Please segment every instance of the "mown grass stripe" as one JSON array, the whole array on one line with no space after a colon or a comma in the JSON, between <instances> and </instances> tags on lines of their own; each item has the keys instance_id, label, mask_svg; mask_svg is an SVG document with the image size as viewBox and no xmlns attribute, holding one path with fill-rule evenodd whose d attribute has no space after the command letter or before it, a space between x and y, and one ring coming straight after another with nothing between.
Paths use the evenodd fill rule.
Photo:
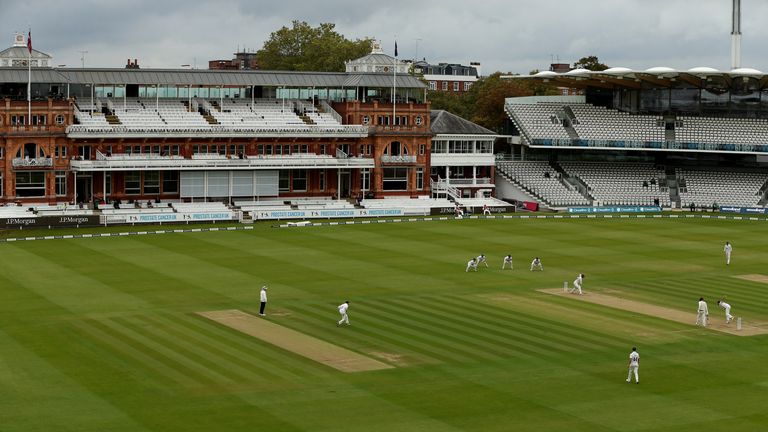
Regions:
<instances>
[{"instance_id":1,"label":"mown grass stripe","mask_svg":"<svg viewBox=\"0 0 768 432\"><path fill-rule=\"evenodd\" d=\"M556 335L562 344L581 350L586 346L579 341L586 341L595 348L603 348L620 344L620 340L612 336L592 330L574 328L566 323L553 321L540 317L531 316L524 313L507 314L505 310L497 307L489 307L482 303L474 301L466 301L462 299L451 297L443 297L435 300L435 302L449 304L469 310L485 314L487 318L496 317L501 325L506 325L504 321L515 328L523 328L549 337Z\"/></svg>"},{"instance_id":2,"label":"mown grass stripe","mask_svg":"<svg viewBox=\"0 0 768 432\"><path fill-rule=\"evenodd\" d=\"M164 343L153 338L153 334L141 328L137 324L124 319L115 318L100 321L103 325L126 337L129 337L143 345L145 349L158 355L170 359L187 370L189 374L201 381L207 381L212 384L232 384L234 381L228 377L224 376L189 357L184 353L165 345Z\"/></svg>"},{"instance_id":3,"label":"mown grass stripe","mask_svg":"<svg viewBox=\"0 0 768 432\"><path fill-rule=\"evenodd\" d=\"M389 307L382 307L382 303L373 303L372 301L371 306L376 306L373 312L369 309L365 314L374 314L383 318L388 317L403 324L412 326L416 329L425 334L429 334L449 343L453 342L454 350L461 350L471 357L477 359L493 360L503 358L489 350L490 345L478 340L471 335L459 332L461 327L453 325L448 321L443 322L423 316L422 314L405 314L395 308Z\"/></svg>"},{"instance_id":4,"label":"mown grass stripe","mask_svg":"<svg viewBox=\"0 0 768 432\"><path fill-rule=\"evenodd\" d=\"M195 315L177 314L167 314L165 318L198 333L205 335L209 339L219 340L236 355L240 354L244 356L266 364L280 366L269 368L270 372L281 379L288 380L294 380L317 376L320 372L320 368L310 368L304 361L296 359L290 354L285 354L281 351L275 350L272 346L259 343L252 338L220 325L210 325L210 320Z\"/></svg>"},{"instance_id":5,"label":"mown grass stripe","mask_svg":"<svg viewBox=\"0 0 768 432\"><path fill-rule=\"evenodd\" d=\"M482 323L486 331L495 332L510 337L523 339L558 352L567 351L582 350L586 346L592 346L596 348L604 348L605 344L582 339L578 344L574 342L573 337L557 333L547 332L548 338L545 343L538 334L545 328L540 325L540 321L535 321L539 326L518 318L516 313L512 313L506 310L483 304L463 298L459 299L460 303L451 303L449 299L437 298L430 302L430 308L439 309L456 316L467 315L467 312L474 311L478 313L472 315L471 322ZM558 344L553 344L553 337L558 340Z\"/></svg>"},{"instance_id":6,"label":"mown grass stripe","mask_svg":"<svg viewBox=\"0 0 768 432\"><path fill-rule=\"evenodd\" d=\"M461 315L463 311L444 309L445 314L437 314L433 312L442 309L434 306L434 302L430 302L429 307L421 308L415 307L422 304L413 302L409 305L403 301L393 301L393 307L413 310L417 313L434 316L438 326L448 320L462 325L454 327L459 332L465 333L470 337L489 341L493 349L500 345L511 347L513 353L521 353L535 357L545 356L551 357L570 350L563 348L559 349L550 344L545 343L535 336L522 335L517 333L518 329L508 326L506 327L509 332L501 330L498 326L475 317L469 318Z\"/></svg>"},{"instance_id":7,"label":"mown grass stripe","mask_svg":"<svg viewBox=\"0 0 768 432\"><path fill-rule=\"evenodd\" d=\"M203 347L186 338L181 338L170 333L167 328L154 322L152 317L144 315L135 317L129 320L119 317L112 320L143 334L148 338L177 353L213 375L218 375L224 384L237 383L247 380L246 378L252 375L251 371L243 369L232 363L218 356L212 356L208 346Z\"/></svg>"},{"instance_id":8,"label":"mown grass stripe","mask_svg":"<svg viewBox=\"0 0 768 432\"><path fill-rule=\"evenodd\" d=\"M369 336L375 336L376 340L388 340L397 346L405 347L427 357L437 359L444 362L461 362L466 361L465 357L455 352L451 346L439 343L435 343L435 340L424 336L425 335L399 325L393 325L392 320L382 320L370 315L366 315L364 322L371 325L354 326L354 332L359 332ZM309 315L318 309L307 307L307 309L300 307L293 306L293 308ZM326 319L321 320L322 324L327 322L327 315L323 315ZM354 315L351 320L355 320Z\"/></svg>"},{"instance_id":9,"label":"mown grass stripe","mask_svg":"<svg viewBox=\"0 0 768 432\"><path fill-rule=\"evenodd\" d=\"M471 320L435 314L433 310L410 308L398 303L392 303L389 309L395 312L405 309L410 309L419 316L439 327L441 326L452 331L455 336L459 334L476 342L480 346L491 352L504 352L506 356L537 357L552 355L552 351L543 349L511 339L508 335L477 323ZM382 303L378 303L380 308Z\"/></svg>"},{"instance_id":10,"label":"mown grass stripe","mask_svg":"<svg viewBox=\"0 0 768 432\"><path fill-rule=\"evenodd\" d=\"M228 345L197 332L191 331L187 328L178 326L176 323L163 319L159 314L154 316L144 318L147 322L157 324L157 328L160 329L169 336L177 338L203 350L207 353L211 355L211 359L218 365L231 370L241 376L243 380L258 382L263 382L279 377L268 368L260 367L258 362L248 362L242 355L243 353L235 351Z\"/></svg>"},{"instance_id":11,"label":"mown grass stripe","mask_svg":"<svg viewBox=\"0 0 768 432\"><path fill-rule=\"evenodd\" d=\"M153 352L151 354L146 351L146 346L131 336L121 332L116 332L110 327L97 320L87 320L82 322L72 324L87 334L96 341L130 358L145 368L155 372L158 377L171 381L186 387L200 387L206 385L206 381L195 380L193 376L184 372L187 368L170 358Z\"/></svg>"}]
</instances>

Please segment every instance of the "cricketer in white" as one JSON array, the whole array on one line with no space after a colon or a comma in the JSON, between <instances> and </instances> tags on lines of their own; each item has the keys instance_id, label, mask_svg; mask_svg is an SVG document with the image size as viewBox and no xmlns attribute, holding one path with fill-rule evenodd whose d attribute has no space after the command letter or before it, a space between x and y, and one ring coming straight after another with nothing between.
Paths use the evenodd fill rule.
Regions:
<instances>
[{"instance_id":1,"label":"cricketer in white","mask_svg":"<svg viewBox=\"0 0 768 432\"><path fill-rule=\"evenodd\" d=\"M629 369L628 374L626 382L630 384L632 375L634 373L635 380L636 384L639 384L639 374L638 376L639 361L640 357L636 347L633 347L631 352L629 356Z\"/></svg>"}]
</instances>

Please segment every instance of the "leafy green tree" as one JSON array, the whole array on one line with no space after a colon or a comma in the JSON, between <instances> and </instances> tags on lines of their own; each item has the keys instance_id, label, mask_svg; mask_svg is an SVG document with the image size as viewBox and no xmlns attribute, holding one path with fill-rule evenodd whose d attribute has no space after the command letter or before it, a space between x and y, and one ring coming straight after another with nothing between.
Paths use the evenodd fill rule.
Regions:
<instances>
[{"instance_id":1,"label":"leafy green tree","mask_svg":"<svg viewBox=\"0 0 768 432\"><path fill-rule=\"evenodd\" d=\"M294 20L290 28L285 26L272 33L261 49L257 53L259 68L267 70L315 71L332 71L339 72L344 71L344 61L362 57L370 52L371 38L349 40L335 30L335 24L329 23L322 23L315 28L303 21Z\"/></svg>"},{"instance_id":2,"label":"leafy green tree","mask_svg":"<svg viewBox=\"0 0 768 432\"><path fill-rule=\"evenodd\" d=\"M605 70L609 68L609 66L600 62L597 56L592 55L580 59L574 64L574 68L579 69L579 68L594 71L601 71Z\"/></svg>"},{"instance_id":3,"label":"leafy green tree","mask_svg":"<svg viewBox=\"0 0 768 432\"><path fill-rule=\"evenodd\" d=\"M428 94L432 109L444 109L492 130L500 131L507 117L504 107L505 99L511 97L516 97L538 95L558 95L557 89L546 83L537 82L533 80L519 80L501 79L502 73L497 72L489 76L481 78L472 86L468 92L460 96L454 94L434 91Z\"/></svg>"}]
</instances>

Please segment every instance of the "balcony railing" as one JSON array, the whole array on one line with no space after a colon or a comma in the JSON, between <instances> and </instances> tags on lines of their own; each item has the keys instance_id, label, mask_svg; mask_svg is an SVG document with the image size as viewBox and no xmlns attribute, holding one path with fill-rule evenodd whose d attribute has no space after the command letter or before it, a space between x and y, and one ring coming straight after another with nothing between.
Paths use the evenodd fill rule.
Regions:
<instances>
[{"instance_id":1,"label":"balcony railing","mask_svg":"<svg viewBox=\"0 0 768 432\"><path fill-rule=\"evenodd\" d=\"M382 155L380 159L382 163L416 163L417 159L416 155L400 155L396 156L386 155Z\"/></svg>"},{"instance_id":2,"label":"balcony railing","mask_svg":"<svg viewBox=\"0 0 768 432\"><path fill-rule=\"evenodd\" d=\"M493 184L492 180L489 178L482 177L484 178L474 178L448 179L446 180L449 185L467 186L468 185L488 185Z\"/></svg>"},{"instance_id":3,"label":"balcony railing","mask_svg":"<svg viewBox=\"0 0 768 432\"><path fill-rule=\"evenodd\" d=\"M14 158L12 162L13 168L48 168L53 167L53 159L44 157L42 158Z\"/></svg>"},{"instance_id":4,"label":"balcony railing","mask_svg":"<svg viewBox=\"0 0 768 432\"><path fill-rule=\"evenodd\" d=\"M238 158L229 158L223 155L209 154L196 154L190 159L179 156L153 156L149 157L122 155L117 155L96 160L70 160L70 167L76 171L116 171L173 169L178 170L256 170L261 169L302 168L306 169L325 168L374 168L374 158L350 157L341 159L327 155L301 154L277 156L248 156L242 159Z\"/></svg>"},{"instance_id":5,"label":"balcony railing","mask_svg":"<svg viewBox=\"0 0 768 432\"><path fill-rule=\"evenodd\" d=\"M71 125L66 130L68 135L73 138L106 136L113 137L150 137L159 136L192 137L275 137L283 136L304 137L326 136L335 137L368 137L369 127L359 125L319 126L290 126L258 127L239 127L216 125L209 126L165 127L157 127L151 126L147 127L118 125L113 126Z\"/></svg>"}]
</instances>

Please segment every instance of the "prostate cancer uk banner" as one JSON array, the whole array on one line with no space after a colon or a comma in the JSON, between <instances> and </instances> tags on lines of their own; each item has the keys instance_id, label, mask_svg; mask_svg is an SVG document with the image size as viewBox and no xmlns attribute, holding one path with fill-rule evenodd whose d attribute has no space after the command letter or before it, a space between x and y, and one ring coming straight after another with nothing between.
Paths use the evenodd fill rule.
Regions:
<instances>
[{"instance_id":1,"label":"prostate cancer uk banner","mask_svg":"<svg viewBox=\"0 0 768 432\"><path fill-rule=\"evenodd\" d=\"M388 208L386 209L349 209L327 210L287 210L265 211L253 211L254 219L266 220L273 219L295 219L318 218L344 218L367 217L402 216L405 214L403 209L399 208L396 209Z\"/></svg>"}]
</instances>

